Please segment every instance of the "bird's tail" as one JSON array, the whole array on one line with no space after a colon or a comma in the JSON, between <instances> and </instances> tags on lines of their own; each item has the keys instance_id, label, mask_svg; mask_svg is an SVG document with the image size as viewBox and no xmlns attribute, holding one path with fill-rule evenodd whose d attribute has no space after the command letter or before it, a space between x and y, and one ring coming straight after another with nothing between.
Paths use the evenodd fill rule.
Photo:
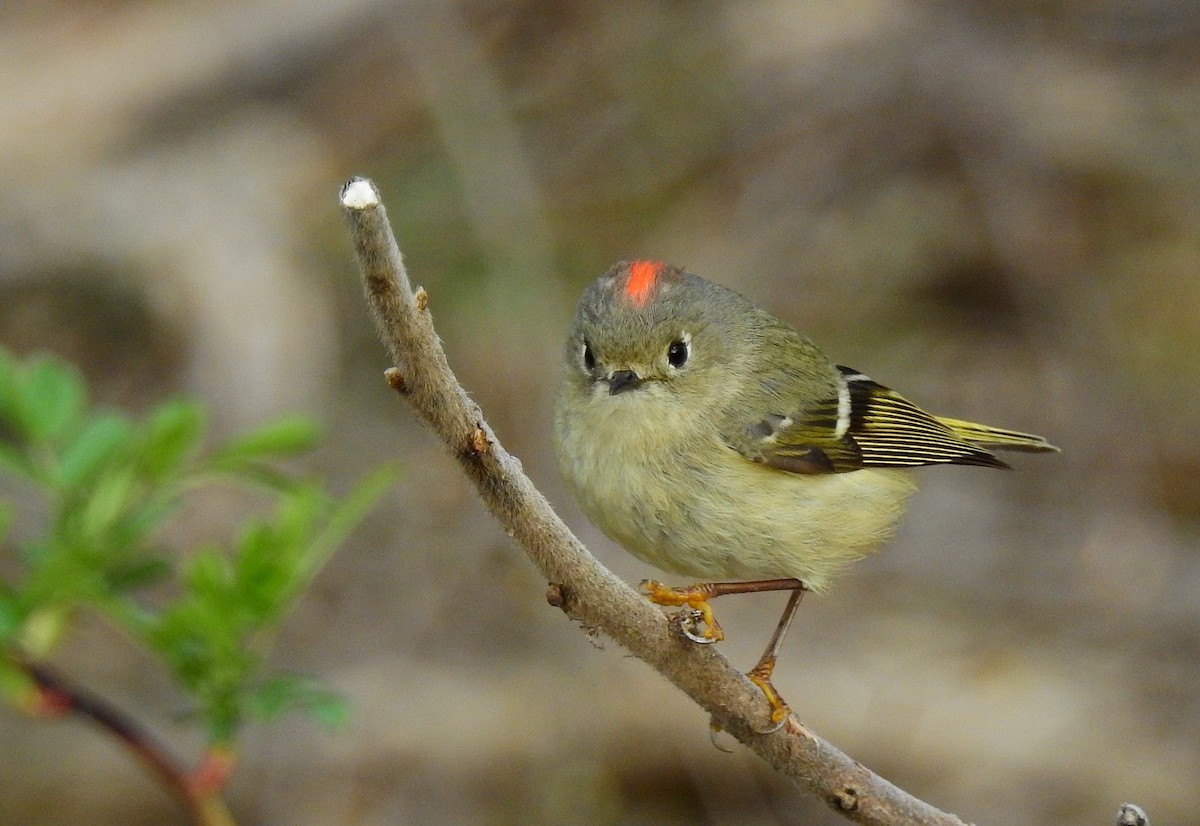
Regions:
<instances>
[{"instance_id":1,"label":"bird's tail","mask_svg":"<svg viewBox=\"0 0 1200 826\"><path fill-rule=\"evenodd\" d=\"M953 431L954 435L963 440L989 448L1031 452L1058 452L1058 448L1052 445L1040 436L983 425L939 416L937 420Z\"/></svg>"}]
</instances>

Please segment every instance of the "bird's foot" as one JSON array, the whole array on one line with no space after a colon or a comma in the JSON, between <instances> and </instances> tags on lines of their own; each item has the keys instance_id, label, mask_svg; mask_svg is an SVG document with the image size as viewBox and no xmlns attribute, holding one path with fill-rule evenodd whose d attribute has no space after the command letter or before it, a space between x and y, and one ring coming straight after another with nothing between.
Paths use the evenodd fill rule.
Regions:
<instances>
[{"instance_id":1,"label":"bird's foot","mask_svg":"<svg viewBox=\"0 0 1200 826\"><path fill-rule=\"evenodd\" d=\"M769 734L779 730L785 725L791 710L774 687L771 681L771 677L775 664L775 657L766 657L747 673L747 678L762 691L771 709L770 717L771 727L757 732L761 734Z\"/></svg>"},{"instance_id":2,"label":"bird's foot","mask_svg":"<svg viewBox=\"0 0 1200 826\"><path fill-rule=\"evenodd\" d=\"M723 632L714 617L708 601L712 595L710 586L703 584L678 588L667 586L654 580L643 580L640 584L641 592L654 604L667 607L683 607L687 609L676 614L673 622L683 636L698 644L708 644L720 641L724 638Z\"/></svg>"}]
</instances>

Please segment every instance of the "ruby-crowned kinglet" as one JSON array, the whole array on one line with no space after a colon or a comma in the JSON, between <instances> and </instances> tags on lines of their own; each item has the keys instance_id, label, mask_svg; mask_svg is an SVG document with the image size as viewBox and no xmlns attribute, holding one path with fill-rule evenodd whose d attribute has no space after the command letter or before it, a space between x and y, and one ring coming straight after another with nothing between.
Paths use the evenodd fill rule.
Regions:
<instances>
[{"instance_id":1,"label":"ruby-crowned kinglet","mask_svg":"<svg viewBox=\"0 0 1200 826\"><path fill-rule=\"evenodd\" d=\"M554 440L560 468L588 517L610 537L643 561L669 572L704 579L706 583L677 589L646 581L643 588L657 604L689 606L682 630L697 643L723 638L706 600L724 594L788 589L793 594L765 654L749 675L771 702L773 722L781 724L788 710L769 682L776 653L804 589L823 590L838 569L872 550L891 534L915 483L908 468L939 463L1006 468L987 448L1056 451L1042 437L934 416L859 372L833 364L809 339L731 290L657 261L620 262L585 290L570 330L554 418Z\"/></svg>"}]
</instances>

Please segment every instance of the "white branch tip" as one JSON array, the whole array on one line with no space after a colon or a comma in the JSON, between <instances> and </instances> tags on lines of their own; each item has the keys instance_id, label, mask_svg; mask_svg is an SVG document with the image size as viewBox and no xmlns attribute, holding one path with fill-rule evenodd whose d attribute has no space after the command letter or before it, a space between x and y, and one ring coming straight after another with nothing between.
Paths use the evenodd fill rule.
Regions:
<instances>
[{"instance_id":1,"label":"white branch tip","mask_svg":"<svg viewBox=\"0 0 1200 826\"><path fill-rule=\"evenodd\" d=\"M380 202L380 196L373 183L367 178L355 177L346 183L341 190L340 197L343 206L350 209L364 209L378 206Z\"/></svg>"}]
</instances>

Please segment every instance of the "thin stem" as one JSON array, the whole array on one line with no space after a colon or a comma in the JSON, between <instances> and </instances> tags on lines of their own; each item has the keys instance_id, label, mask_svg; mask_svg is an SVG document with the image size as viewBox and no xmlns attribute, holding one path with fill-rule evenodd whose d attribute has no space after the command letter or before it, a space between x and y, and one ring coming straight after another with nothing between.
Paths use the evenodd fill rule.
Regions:
<instances>
[{"instance_id":1,"label":"thin stem","mask_svg":"<svg viewBox=\"0 0 1200 826\"><path fill-rule=\"evenodd\" d=\"M188 811L192 823L196 826L234 826L232 815L219 796L192 783L190 775L159 741L109 701L73 683L48 665L31 661L14 653L8 657L31 678L38 692L38 707L49 713L71 713L90 720L125 745L135 757L157 775L163 783Z\"/></svg>"}]
</instances>

